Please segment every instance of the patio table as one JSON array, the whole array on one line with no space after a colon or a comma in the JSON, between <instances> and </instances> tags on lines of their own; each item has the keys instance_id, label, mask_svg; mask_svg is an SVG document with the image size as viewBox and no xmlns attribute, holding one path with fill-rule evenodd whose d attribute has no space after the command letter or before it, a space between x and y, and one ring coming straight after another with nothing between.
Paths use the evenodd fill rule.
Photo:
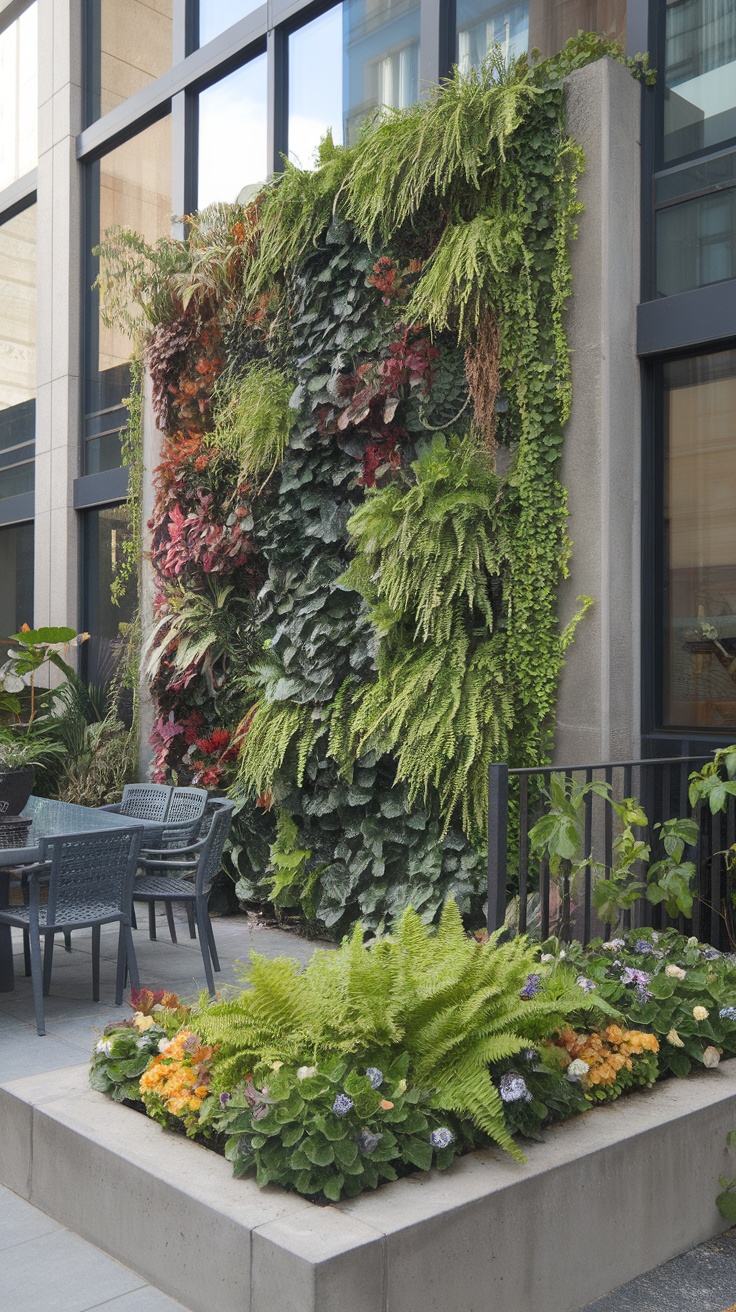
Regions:
<instances>
[{"instance_id":1,"label":"patio table","mask_svg":"<svg viewBox=\"0 0 736 1312\"><path fill-rule=\"evenodd\" d=\"M33 864L41 859L41 839L59 837L69 833L79 834L138 825L144 828L143 847L156 847L164 824L148 820L138 820L130 817L57 800L31 796L21 815L33 818L26 847L0 848L0 906L7 907L9 897L9 884L15 868ZM0 924L0 993L13 991L14 987L14 976L11 929L9 925Z\"/></svg>"}]
</instances>

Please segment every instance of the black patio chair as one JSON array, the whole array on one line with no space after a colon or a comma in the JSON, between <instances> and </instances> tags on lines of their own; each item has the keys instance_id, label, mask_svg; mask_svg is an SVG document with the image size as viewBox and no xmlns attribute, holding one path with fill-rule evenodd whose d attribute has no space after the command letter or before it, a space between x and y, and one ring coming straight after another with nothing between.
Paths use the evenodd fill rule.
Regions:
<instances>
[{"instance_id":1,"label":"black patio chair","mask_svg":"<svg viewBox=\"0 0 736 1312\"><path fill-rule=\"evenodd\" d=\"M139 861L139 867L146 872L134 881L133 902L146 902L149 907L149 924L157 901L165 902L172 941L177 943L172 906L175 901L184 905L190 918L190 934L196 922L209 993L215 995L213 969L219 973L220 966L208 909L208 899L211 885L221 866L222 856L232 819L233 803L225 799L211 799L207 805L197 840L177 850L172 848L167 853L146 852Z\"/></svg>"},{"instance_id":2,"label":"black patio chair","mask_svg":"<svg viewBox=\"0 0 736 1312\"><path fill-rule=\"evenodd\" d=\"M49 993L55 934L82 928L92 928L92 981L94 1002L100 999L100 932L102 924L119 923L119 930L115 1004L121 1005L126 976L129 971L134 988L140 987L131 928L133 883L138 862L142 832L140 826L98 832L43 839L41 846L41 861L24 872L27 877L28 905L0 911L1 921L27 932L38 1035L45 1035L43 997ZM42 886L47 886L47 901L43 905L39 894ZM44 939L43 964L40 943L42 935Z\"/></svg>"}]
</instances>

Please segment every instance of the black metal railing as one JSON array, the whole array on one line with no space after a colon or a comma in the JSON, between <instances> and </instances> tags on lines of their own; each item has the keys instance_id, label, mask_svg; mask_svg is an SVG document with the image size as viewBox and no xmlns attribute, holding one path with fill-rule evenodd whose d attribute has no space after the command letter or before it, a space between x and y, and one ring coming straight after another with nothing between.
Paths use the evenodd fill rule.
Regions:
<instances>
[{"instance_id":1,"label":"black metal railing","mask_svg":"<svg viewBox=\"0 0 736 1312\"><path fill-rule=\"evenodd\" d=\"M543 940L561 927L555 917L556 890L547 859L531 855L528 833L549 805L546 795L551 774L560 774L574 783L587 784L596 781L608 784L613 799L638 798L650 823L634 832L655 849L657 838L653 825L669 819L691 817L688 793L689 775L712 758L709 754L570 766L551 766L511 769L503 762L489 766L488 871L488 930L504 925L510 896L518 896L518 932L536 931ZM694 815L699 824L699 839L694 852L685 854L695 863L697 873L692 918L669 921L662 908L641 899L624 916L624 926L665 928L670 923L718 947L729 947L729 934L724 911L728 910L728 872L724 853L736 840L736 800L730 797L727 811L714 815L699 806ZM607 870L613 865L615 812L609 803L594 792L587 792L582 803L583 854ZM569 928L570 936L587 943L596 933L608 938L611 928L597 919L593 899L594 870L588 864L576 881L573 912Z\"/></svg>"}]
</instances>

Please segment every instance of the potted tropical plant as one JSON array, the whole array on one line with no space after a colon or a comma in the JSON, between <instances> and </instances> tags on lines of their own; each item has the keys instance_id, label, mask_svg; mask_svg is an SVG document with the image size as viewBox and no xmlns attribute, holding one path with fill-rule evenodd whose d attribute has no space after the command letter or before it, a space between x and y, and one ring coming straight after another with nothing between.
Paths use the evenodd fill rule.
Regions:
<instances>
[{"instance_id":1,"label":"potted tropical plant","mask_svg":"<svg viewBox=\"0 0 736 1312\"><path fill-rule=\"evenodd\" d=\"M53 664L67 679L77 677L60 653L86 639L86 635L78 635L71 628L47 628L32 630L25 626L22 630L5 641L9 648L6 659L0 667L0 818L17 817L24 808L33 789L35 768L63 750L63 745L49 737L38 709L45 708L50 692L36 687L36 674L45 663ZM19 694L27 700L27 721L21 722L23 709Z\"/></svg>"}]
</instances>

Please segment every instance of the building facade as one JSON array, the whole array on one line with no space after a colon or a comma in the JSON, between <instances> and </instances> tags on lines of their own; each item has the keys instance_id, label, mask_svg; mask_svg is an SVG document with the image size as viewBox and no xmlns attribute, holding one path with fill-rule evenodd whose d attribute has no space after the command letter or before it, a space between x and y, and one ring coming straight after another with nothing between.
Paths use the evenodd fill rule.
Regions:
<instances>
[{"instance_id":1,"label":"building facade","mask_svg":"<svg viewBox=\"0 0 736 1312\"><path fill-rule=\"evenodd\" d=\"M561 692L558 755L568 761L671 753L736 737L736 156L736 6L732 0L538 0L501 4L480 0L267 0L0 0L0 636L30 624L71 624L92 634L83 655L85 677L103 683L111 672L119 626L136 608L131 594L113 607L109 586L128 531L120 434L129 386L130 339L100 320L94 249L104 231L122 225L155 240L197 207L246 196L288 157L308 166L325 131L348 143L377 105L407 106L455 63L466 69L480 62L493 41L509 55L534 47L551 54L581 28L616 35L631 53L649 49L657 86L643 89L612 63L580 75L570 96L570 127L586 148L588 163L570 323L575 400L565 461L575 556L563 613L585 592L596 601L571 650Z\"/></svg>"}]
</instances>

